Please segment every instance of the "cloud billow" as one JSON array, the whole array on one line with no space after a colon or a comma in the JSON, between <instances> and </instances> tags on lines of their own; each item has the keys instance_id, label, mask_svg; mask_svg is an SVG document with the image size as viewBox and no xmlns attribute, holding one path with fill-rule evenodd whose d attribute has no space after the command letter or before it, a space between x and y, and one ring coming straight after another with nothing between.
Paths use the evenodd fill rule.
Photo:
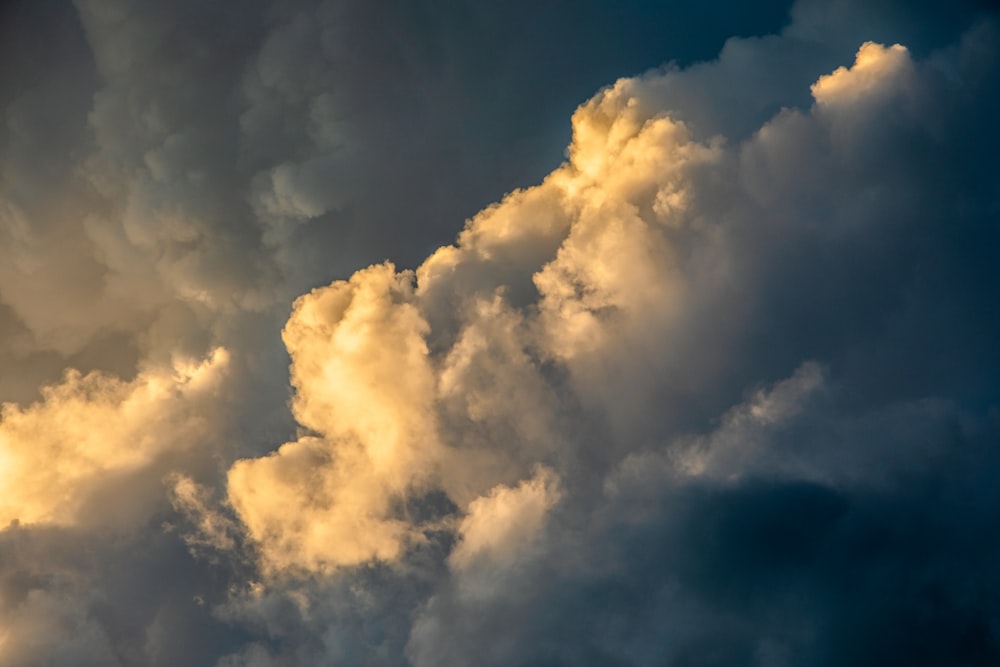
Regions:
<instances>
[{"instance_id":1,"label":"cloud billow","mask_svg":"<svg viewBox=\"0 0 1000 667\"><path fill-rule=\"evenodd\" d=\"M469 221L456 244L436 251L413 273L382 264L300 298L284 333L291 355L296 417L312 433L265 458L239 461L229 474L229 494L271 576L349 578L357 560L384 560L402 569L434 540L441 523L409 522L393 508L409 497L442 490L458 509L447 568L415 613L404 655L414 664L878 664L955 658L982 665L997 657L992 540L982 533L1000 507L984 472L996 464L992 336L997 324L987 307L997 281L978 245L995 247L995 191L979 177L958 178L967 165L966 104L993 103L983 56L994 57L995 24L970 28L959 45L921 62L900 45L862 44L853 63L816 78L810 107L782 109L750 135L733 140L665 105L691 71L670 71L617 81L577 110L568 161L535 187L517 191ZM279 506L302 521L257 523L259 512ZM719 81L729 75L726 57L708 67ZM304 448L315 452L304 470L294 464ZM679 102L678 109L711 103L710 99Z\"/></svg>"},{"instance_id":2,"label":"cloud billow","mask_svg":"<svg viewBox=\"0 0 1000 667\"><path fill-rule=\"evenodd\" d=\"M415 245L438 240L394 220L426 198L425 216L441 192L378 164L394 151L411 158L429 145L405 134L422 123L446 157L466 140L447 137L449 113L429 102L402 121L391 101L413 101L401 71L449 98L458 84L431 67L460 44L417 36L374 54L354 44L351 31L374 20L351 2L249 4L237 23L194 3L132 11L122 3L77 3L92 53L93 108L79 86L48 91L89 111L63 130L80 148L76 169L46 171L17 151L0 200L0 331L24 375L3 385L33 399L4 404L0 429L0 661L12 664L401 665L687 665L994 664L1000 656L996 526L1000 503L992 478L998 461L997 186L990 165L996 153L998 22L987 13L934 43L927 29L896 30L897 6L800 2L780 34L727 40L716 59L616 80L577 108L564 164L471 217L453 244L439 247L412 270L378 261L333 284L323 262L355 268L348 254L396 228ZM8 107L10 147L31 144L34 96ZM421 18L388 2L390 22Z\"/></svg>"}]
</instances>

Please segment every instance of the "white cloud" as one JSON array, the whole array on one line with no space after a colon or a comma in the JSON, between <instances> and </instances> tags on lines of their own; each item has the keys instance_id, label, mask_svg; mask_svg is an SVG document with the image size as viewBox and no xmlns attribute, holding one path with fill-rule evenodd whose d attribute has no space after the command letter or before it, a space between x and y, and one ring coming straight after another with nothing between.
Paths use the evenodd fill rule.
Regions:
<instances>
[{"instance_id":1,"label":"white cloud","mask_svg":"<svg viewBox=\"0 0 1000 667\"><path fill-rule=\"evenodd\" d=\"M123 527L143 520L162 495L157 473L172 458L181 467L185 457L198 461L197 448L224 435L217 425L218 412L224 404L219 395L226 372L228 354L220 348L203 362L178 362L174 368L149 370L129 382L96 372L85 375L70 370L61 383L44 388L42 400L25 408L5 403L0 418L0 479L5 490L0 503L0 524L21 523L92 524Z\"/></svg>"},{"instance_id":2,"label":"white cloud","mask_svg":"<svg viewBox=\"0 0 1000 667\"><path fill-rule=\"evenodd\" d=\"M449 563L464 579L472 572L470 579L479 574L487 574L512 566L539 537L549 512L561 496L558 479L550 469L539 468L533 477L514 487L497 486L486 495L471 502L457 529L459 542L449 556Z\"/></svg>"},{"instance_id":3,"label":"white cloud","mask_svg":"<svg viewBox=\"0 0 1000 667\"><path fill-rule=\"evenodd\" d=\"M376 558L397 558L405 540L415 535L402 518L392 516L394 504L412 489L426 487L436 467L439 447L432 405L435 387L424 336L428 327L413 303L412 275L396 273L391 265L380 265L358 273L348 282L337 283L300 298L283 334L292 358L292 383L297 388L292 410L301 425L317 434L284 445L269 457L238 461L229 472L229 498L261 549L269 568L302 567L321 570Z\"/></svg>"}]
</instances>

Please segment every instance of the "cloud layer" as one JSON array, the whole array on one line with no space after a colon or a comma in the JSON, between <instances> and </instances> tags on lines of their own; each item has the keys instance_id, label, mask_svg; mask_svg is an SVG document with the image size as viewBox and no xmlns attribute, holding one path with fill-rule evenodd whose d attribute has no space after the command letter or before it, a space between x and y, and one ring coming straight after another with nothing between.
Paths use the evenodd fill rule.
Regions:
<instances>
[{"instance_id":1,"label":"cloud layer","mask_svg":"<svg viewBox=\"0 0 1000 667\"><path fill-rule=\"evenodd\" d=\"M364 255L365 247L434 246L440 231L414 229L407 210L456 213L428 174L410 183L390 165L391 148L443 165L472 139L446 137L455 117L429 101L402 121L396 104L465 88L436 69L455 34L446 22L375 54L351 36L374 19L355 3L249 3L241 16L193 3L165 6L78 2L79 22L49 28L87 37L64 48L93 52L74 72L7 97L0 217L0 336L5 341L0 453L0 656L6 664L93 665L676 665L993 664L1000 655L995 487L1000 321L995 312L998 191L995 174L999 26L995 16L961 5L933 32L929 8L909 22L895 5L797 3L782 33L727 41L716 59L616 80L577 108L565 160L536 185L515 190L470 218L454 243L436 249L411 271ZM58 106L88 108L47 145L39 128ZM385 3L388 20L407 24L446 16ZM534 164L535 157L503 159L492 175Z\"/></svg>"}]
</instances>

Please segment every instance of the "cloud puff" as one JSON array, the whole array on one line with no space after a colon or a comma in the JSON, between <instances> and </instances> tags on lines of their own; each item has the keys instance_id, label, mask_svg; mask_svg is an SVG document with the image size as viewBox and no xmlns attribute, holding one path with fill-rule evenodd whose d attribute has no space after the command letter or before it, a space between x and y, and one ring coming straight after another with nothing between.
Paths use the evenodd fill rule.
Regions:
<instances>
[{"instance_id":1,"label":"cloud puff","mask_svg":"<svg viewBox=\"0 0 1000 667\"><path fill-rule=\"evenodd\" d=\"M558 480L551 470L540 468L534 476L513 488L498 486L491 490L489 494L472 501L458 528L459 541L449 556L450 565L459 572L479 567L493 568L506 566L517 560L520 552L529 547L542 529L548 512L559 499Z\"/></svg>"},{"instance_id":2,"label":"cloud puff","mask_svg":"<svg viewBox=\"0 0 1000 667\"><path fill-rule=\"evenodd\" d=\"M732 137L706 130L736 128L730 121L684 115L717 98L665 100L701 76L727 78L733 60L618 81L576 111L567 162L535 187L515 192L470 220L455 245L436 250L413 274L380 264L301 298L286 329L297 418L308 434L265 458L242 460L230 471L229 494L273 578L263 585L275 596L310 569L335 588L354 578L351 564L383 562L399 590L413 584L441 532L455 540L422 605L408 597L398 613L416 614L404 655L413 664L611 663L820 664L825 653L854 658L865 650L916 655L922 650L901 629L920 627L921 619L895 619L899 633L881 641L852 624L847 613L853 602L870 624L888 623L928 576L946 591L940 610L927 613L949 626L929 650L945 652L993 612L989 604L964 603L962 589L988 566L977 559L969 576L956 574L961 555L947 546L926 553L948 573L937 576L901 544L882 544L876 557L862 553L864 536L898 522L905 506L928 518L962 514L965 500L934 510L923 495L929 483L955 489L972 459L988 467L994 458L982 446L996 430L987 410L960 407L970 396L990 406L996 395L980 369L995 362L974 315L997 283L952 229L990 243L988 189L978 179L935 181L941 160L966 170L962 125L967 102L942 103L941 91L988 90L967 55L995 41L992 24L972 29L957 49L930 62L916 61L905 47L863 43L852 65L818 76L808 107L778 109L752 132ZM848 567L877 577L879 558L900 563L907 574L886 586L896 601L883 604L862 591L836 594ZM758 56L779 49L790 36L726 47ZM904 541L929 539L938 528L902 527ZM945 346L951 368L944 374L925 359ZM428 522L427 501L434 492L445 496ZM988 656L995 645L986 640L969 655ZM976 263L956 272L958 256ZM353 536L341 517L355 516ZM971 540L964 527L948 534ZM344 655L326 643L326 657ZM243 657L263 660L259 647Z\"/></svg>"},{"instance_id":3,"label":"cloud puff","mask_svg":"<svg viewBox=\"0 0 1000 667\"><path fill-rule=\"evenodd\" d=\"M893 94L904 86L914 73L914 67L904 46L897 44L887 47L871 42L865 42L858 51L854 65L850 68L840 67L832 73L820 77L810 89L820 109L855 104L863 101L872 104L877 104L884 96Z\"/></svg>"},{"instance_id":4,"label":"cloud puff","mask_svg":"<svg viewBox=\"0 0 1000 667\"><path fill-rule=\"evenodd\" d=\"M130 521L134 514L144 521L143 508L156 500L156 491L140 493L140 487L151 482L164 459L184 460L200 444L218 439L222 434L216 427L216 412L224 405L218 396L229 356L220 348L210 358L198 363L179 364L172 369L148 371L129 382L96 372L85 375L70 371L62 383L44 388L42 400L25 408L5 403L0 418L0 476L5 490L0 505L0 523L40 523L73 524L80 522L112 525ZM132 501L123 507L115 498L127 486Z\"/></svg>"},{"instance_id":5,"label":"cloud puff","mask_svg":"<svg viewBox=\"0 0 1000 667\"><path fill-rule=\"evenodd\" d=\"M283 334L292 358L292 381L297 390L292 410L302 425L322 437L308 436L284 445L270 457L238 461L229 472L229 498L254 538L260 542L266 562L275 567L301 566L312 569L359 563L371 558L394 559L411 531L401 517L392 517L394 503L413 487L425 485L436 464L438 444L431 407L434 383L424 336L428 327L412 303L412 275L396 273L391 265L381 265L356 274L350 282L319 289L299 299Z\"/></svg>"}]
</instances>

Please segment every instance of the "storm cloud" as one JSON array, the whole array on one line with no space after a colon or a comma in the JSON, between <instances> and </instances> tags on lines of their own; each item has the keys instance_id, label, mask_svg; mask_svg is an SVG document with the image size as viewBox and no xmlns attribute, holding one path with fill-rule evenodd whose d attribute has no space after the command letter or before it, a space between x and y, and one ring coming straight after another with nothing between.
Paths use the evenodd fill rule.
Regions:
<instances>
[{"instance_id":1,"label":"storm cloud","mask_svg":"<svg viewBox=\"0 0 1000 667\"><path fill-rule=\"evenodd\" d=\"M6 47L0 198L0 486L0 657L9 665L687 665L994 664L1000 656L997 470L1000 196L996 173L1000 22L987 7L803 2L781 7L712 22L703 9L643 6L615 13L597 1L577 8L332 2L14 5ZM28 32L62 37L52 52L25 38ZM564 131L554 117L587 96ZM677 44L667 49L650 26L659 22Z\"/></svg>"}]
</instances>

